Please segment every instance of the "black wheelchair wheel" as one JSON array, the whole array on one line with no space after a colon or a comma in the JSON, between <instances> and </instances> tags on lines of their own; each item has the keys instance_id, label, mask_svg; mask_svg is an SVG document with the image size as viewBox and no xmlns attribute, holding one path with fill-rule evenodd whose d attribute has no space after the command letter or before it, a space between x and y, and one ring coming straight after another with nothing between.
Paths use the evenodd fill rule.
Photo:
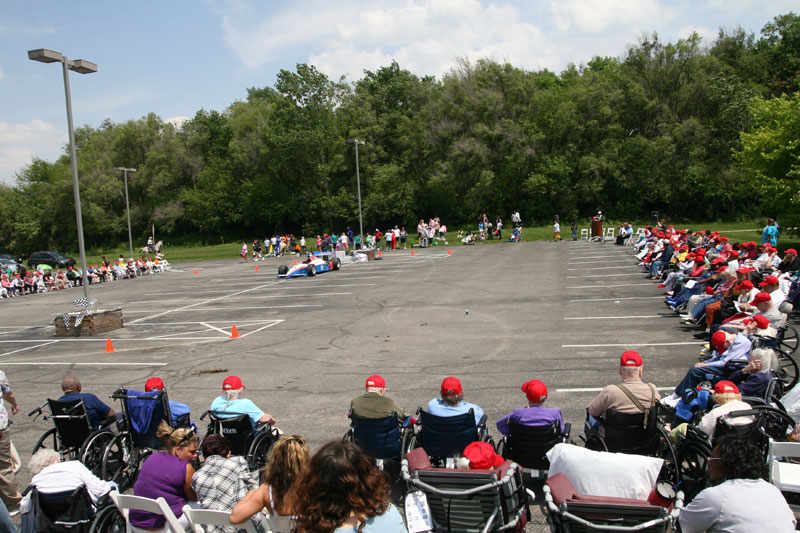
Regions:
<instances>
[{"instance_id":1,"label":"black wheelchair wheel","mask_svg":"<svg viewBox=\"0 0 800 533\"><path fill-rule=\"evenodd\" d=\"M795 427L795 422L793 418L784 411L770 406L755 406L752 408L761 411L765 413L763 431L769 437L777 441L785 441L787 437Z\"/></svg>"},{"instance_id":2,"label":"black wheelchair wheel","mask_svg":"<svg viewBox=\"0 0 800 533\"><path fill-rule=\"evenodd\" d=\"M113 439L115 434L110 431L105 431L101 430L90 435L82 446L80 460L94 475L101 477L102 473L102 468L103 458L106 448Z\"/></svg>"},{"instance_id":3,"label":"black wheelchair wheel","mask_svg":"<svg viewBox=\"0 0 800 533\"><path fill-rule=\"evenodd\" d=\"M34 454L38 451L43 448L49 448L55 451L59 452L59 446L56 429L52 428L43 434L39 439L33 449L32 454Z\"/></svg>"},{"instance_id":4,"label":"black wheelchair wheel","mask_svg":"<svg viewBox=\"0 0 800 533\"><path fill-rule=\"evenodd\" d=\"M271 432L273 431L263 431L255 437L250 447L248 455L248 461L251 467L260 468L267 464L270 450L279 437Z\"/></svg>"},{"instance_id":5,"label":"black wheelchair wheel","mask_svg":"<svg viewBox=\"0 0 800 533\"><path fill-rule=\"evenodd\" d=\"M800 334L798 334L798 330L791 324L787 322L781 330L779 334L778 347L780 350L792 356L796 354L798 349L798 345L800 345Z\"/></svg>"},{"instance_id":6,"label":"black wheelchair wheel","mask_svg":"<svg viewBox=\"0 0 800 533\"><path fill-rule=\"evenodd\" d=\"M793 388L797 383L800 376L800 370L796 361L789 355L781 350L778 351L779 361L779 367L775 373L778 378L781 382L781 389L783 394L784 394Z\"/></svg>"},{"instance_id":7,"label":"black wheelchair wheel","mask_svg":"<svg viewBox=\"0 0 800 533\"><path fill-rule=\"evenodd\" d=\"M97 512L93 521L90 527L90 533L122 533L126 531L126 522L124 517L117 507L112 504L104 507Z\"/></svg>"},{"instance_id":8,"label":"black wheelchair wheel","mask_svg":"<svg viewBox=\"0 0 800 533\"><path fill-rule=\"evenodd\" d=\"M129 435L124 432L115 436L106 448L102 460L102 479L115 482L119 487L120 492L123 492L133 485L138 474L140 460L139 453L133 450Z\"/></svg>"},{"instance_id":9,"label":"black wheelchair wheel","mask_svg":"<svg viewBox=\"0 0 800 533\"><path fill-rule=\"evenodd\" d=\"M656 456L664 460L659 480L668 480L674 485L680 481L680 471L678 459L676 451L669 434L664 427L658 426L658 442L656 450Z\"/></svg>"},{"instance_id":10,"label":"black wheelchair wheel","mask_svg":"<svg viewBox=\"0 0 800 533\"><path fill-rule=\"evenodd\" d=\"M351 428L344 434L342 438L342 442L354 442L354 430Z\"/></svg>"},{"instance_id":11,"label":"black wheelchair wheel","mask_svg":"<svg viewBox=\"0 0 800 533\"><path fill-rule=\"evenodd\" d=\"M711 453L711 449L708 443L688 438L678 448L680 481L684 492L685 498L684 502L687 504L701 491L705 488L707 483L706 478L708 459Z\"/></svg>"},{"instance_id":12,"label":"black wheelchair wheel","mask_svg":"<svg viewBox=\"0 0 800 533\"><path fill-rule=\"evenodd\" d=\"M604 440L597 434L594 434L586 436L585 441L584 447L590 450L607 452L608 450Z\"/></svg>"}]
</instances>

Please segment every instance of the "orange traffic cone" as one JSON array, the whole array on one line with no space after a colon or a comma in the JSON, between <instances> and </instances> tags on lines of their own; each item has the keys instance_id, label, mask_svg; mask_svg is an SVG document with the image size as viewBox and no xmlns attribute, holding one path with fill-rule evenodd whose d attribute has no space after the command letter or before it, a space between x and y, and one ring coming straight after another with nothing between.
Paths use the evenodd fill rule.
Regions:
<instances>
[{"instance_id":1,"label":"orange traffic cone","mask_svg":"<svg viewBox=\"0 0 800 533\"><path fill-rule=\"evenodd\" d=\"M108 353L115 352L115 349L110 338L107 338L106 344L105 351L104 353Z\"/></svg>"},{"instance_id":2,"label":"orange traffic cone","mask_svg":"<svg viewBox=\"0 0 800 533\"><path fill-rule=\"evenodd\" d=\"M452 255L452 251L450 248L448 251L448 255Z\"/></svg>"},{"instance_id":3,"label":"orange traffic cone","mask_svg":"<svg viewBox=\"0 0 800 533\"><path fill-rule=\"evenodd\" d=\"M255 271L257 272L259 271L259 267L257 264L255 267Z\"/></svg>"},{"instance_id":4,"label":"orange traffic cone","mask_svg":"<svg viewBox=\"0 0 800 533\"><path fill-rule=\"evenodd\" d=\"M299 264L298 263L296 258L294 258L293 264L295 265Z\"/></svg>"},{"instance_id":5,"label":"orange traffic cone","mask_svg":"<svg viewBox=\"0 0 800 533\"><path fill-rule=\"evenodd\" d=\"M240 336L238 332L238 330L235 324L232 327L232 331L230 337L228 338L240 338Z\"/></svg>"},{"instance_id":6,"label":"orange traffic cone","mask_svg":"<svg viewBox=\"0 0 800 533\"><path fill-rule=\"evenodd\" d=\"M194 275L197 275L198 274L198 270L196 269L194 269Z\"/></svg>"},{"instance_id":7,"label":"orange traffic cone","mask_svg":"<svg viewBox=\"0 0 800 533\"><path fill-rule=\"evenodd\" d=\"M378 256L381 257L382 257L382 252L380 249L378 252Z\"/></svg>"},{"instance_id":8,"label":"orange traffic cone","mask_svg":"<svg viewBox=\"0 0 800 533\"><path fill-rule=\"evenodd\" d=\"M411 256L415 256L415 253L413 249L411 252Z\"/></svg>"}]
</instances>

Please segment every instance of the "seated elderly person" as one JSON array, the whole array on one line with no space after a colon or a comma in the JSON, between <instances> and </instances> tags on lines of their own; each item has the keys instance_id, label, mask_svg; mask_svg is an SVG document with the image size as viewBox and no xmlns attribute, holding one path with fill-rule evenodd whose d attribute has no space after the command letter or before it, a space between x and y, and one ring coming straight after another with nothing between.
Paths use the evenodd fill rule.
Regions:
<instances>
[{"instance_id":1,"label":"seated elderly person","mask_svg":"<svg viewBox=\"0 0 800 533\"><path fill-rule=\"evenodd\" d=\"M52 494L74 490L83 485L86 489L93 505L109 492L117 489L116 484L99 479L82 463L76 460L68 461L62 461L58 452L47 448L42 448L33 455L29 462L29 470L32 475L31 484L40 494ZM20 504L20 510L23 515L23 524L28 520L35 520L34 516L28 514L31 510L30 493L27 493Z\"/></svg>"},{"instance_id":2,"label":"seated elderly person","mask_svg":"<svg viewBox=\"0 0 800 533\"><path fill-rule=\"evenodd\" d=\"M116 415L113 409L105 404L96 396L90 393L83 393L81 384L77 376L69 375L62 380L61 388L64 393L57 401L83 400L85 405L92 429L96 429L100 427L104 421L114 419Z\"/></svg>"},{"instance_id":3,"label":"seated elderly person","mask_svg":"<svg viewBox=\"0 0 800 533\"><path fill-rule=\"evenodd\" d=\"M737 384L743 396L748 396L764 398L770 382L773 376L773 369L778 367L778 361L777 356L773 350L768 348L757 348L752 350L749 362L744 368L735 371L728 376L729 381Z\"/></svg>"},{"instance_id":4,"label":"seated elderly person","mask_svg":"<svg viewBox=\"0 0 800 533\"><path fill-rule=\"evenodd\" d=\"M711 337L711 345L713 349L711 357L702 362L696 363L676 387L673 393L662 398L661 402L671 407L676 407L677 403L686 390L693 390L700 382L705 380L707 375L719 378L726 379L735 369L730 366L732 363L749 361L752 343L743 333L733 333L723 330L719 330Z\"/></svg>"},{"instance_id":5,"label":"seated elderly person","mask_svg":"<svg viewBox=\"0 0 800 533\"><path fill-rule=\"evenodd\" d=\"M221 435L211 435L203 440L202 449L204 460L202 468L193 474L191 484L203 508L230 512L236 504L245 498L249 492L257 487L257 480L250 472L246 458L242 456L231 456L231 448L229 440ZM235 527L227 526L213 526L205 528L207 533L225 533L238 531ZM261 517L259 513L254 517L257 523Z\"/></svg>"},{"instance_id":6,"label":"seated elderly person","mask_svg":"<svg viewBox=\"0 0 800 533\"><path fill-rule=\"evenodd\" d=\"M546 401L548 393L546 385L542 381L534 379L527 382L522 385L521 389L526 395L528 406L516 409L501 419L496 423L497 429L504 435L509 436L509 430L508 426L509 422L527 426L541 426L548 425L556 421L559 423L559 428L563 433L564 427L563 416L560 409L544 407L544 402Z\"/></svg>"},{"instance_id":7,"label":"seated elderly person","mask_svg":"<svg viewBox=\"0 0 800 533\"><path fill-rule=\"evenodd\" d=\"M189 424L189 418L191 410L188 405L177 401L169 400L169 404L171 417L171 422L173 427L185 426ZM160 377L150 377L145 384L145 392L150 392L156 390L165 390L165 386Z\"/></svg>"},{"instance_id":8,"label":"seated elderly person","mask_svg":"<svg viewBox=\"0 0 800 533\"><path fill-rule=\"evenodd\" d=\"M223 395L217 397L211 402L210 410L217 412L222 418L226 417L225 413L233 413L227 416L233 417L239 414L247 414L249 417L254 428L260 423L268 423L274 425L276 422L275 418L270 415L265 413L250 400L240 398L241 392L245 388L240 378L232 375L225 378L223 382Z\"/></svg>"},{"instance_id":9,"label":"seated elderly person","mask_svg":"<svg viewBox=\"0 0 800 533\"><path fill-rule=\"evenodd\" d=\"M792 511L779 489L766 481L767 473L762 450L755 444L732 435L721 437L712 451L708 466L708 476L713 486L702 490L680 513L679 520L682 533L697 533L706 531L747 532L758 531L773 532L794 531L796 520Z\"/></svg>"},{"instance_id":10,"label":"seated elderly person","mask_svg":"<svg viewBox=\"0 0 800 533\"><path fill-rule=\"evenodd\" d=\"M751 410L751 406L742 401L742 396L737 386L730 381L720 381L715 385L713 399L716 406L703 416L697 427L700 430L710 439L714 438L717 420L733 412ZM678 435L685 435L687 424L681 424L669 432L673 441L677 441ZM731 417L731 425L744 425L754 421L752 416Z\"/></svg>"},{"instance_id":11,"label":"seated elderly person","mask_svg":"<svg viewBox=\"0 0 800 533\"><path fill-rule=\"evenodd\" d=\"M449 417L467 413L472 409L475 417L476 424L479 424L484 415L484 411L478 406L463 400L463 389L459 380L454 377L447 377L442 381L440 393L442 398L435 398L430 401L427 407L428 412L436 416L445 417Z\"/></svg>"},{"instance_id":12,"label":"seated elderly person","mask_svg":"<svg viewBox=\"0 0 800 533\"><path fill-rule=\"evenodd\" d=\"M758 292L747 308L743 307L743 312L754 309L753 316L763 316L767 318L771 326L778 328L783 321L783 315L774 304L769 293L765 292ZM748 317L743 315L739 317L734 317L725 324L727 325L734 326L740 329L744 326L743 320Z\"/></svg>"},{"instance_id":13,"label":"seated elderly person","mask_svg":"<svg viewBox=\"0 0 800 533\"><path fill-rule=\"evenodd\" d=\"M389 417L393 412L397 414L399 421L402 421L410 416L389 397L385 396L386 386L385 379L379 375L372 375L367 378L365 385L366 390L364 394L356 397L351 400L350 409L354 416L361 418L374 419Z\"/></svg>"},{"instance_id":14,"label":"seated elderly person","mask_svg":"<svg viewBox=\"0 0 800 533\"><path fill-rule=\"evenodd\" d=\"M461 469L467 469L490 470L502 466L505 461L504 458L496 453L492 445L486 442L476 441L466 446L461 456L456 459L456 468Z\"/></svg>"}]
</instances>

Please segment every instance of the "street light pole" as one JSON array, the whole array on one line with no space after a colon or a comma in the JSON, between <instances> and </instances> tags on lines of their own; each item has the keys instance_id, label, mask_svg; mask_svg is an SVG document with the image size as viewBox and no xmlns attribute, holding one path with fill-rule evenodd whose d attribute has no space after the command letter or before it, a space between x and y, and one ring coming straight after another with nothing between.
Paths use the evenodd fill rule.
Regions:
<instances>
[{"instance_id":1,"label":"street light pole","mask_svg":"<svg viewBox=\"0 0 800 533\"><path fill-rule=\"evenodd\" d=\"M365 145L365 141L361 141L354 138L352 139L346 139L346 142L355 145L355 153L356 165L357 181L358 199L360 235L362 250L365 246L363 231L362 210L361 203L360 178L358 148L359 145Z\"/></svg>"},{"instance_id":2,"label":"street light pole","mask_svg":"<svg viewBox=\"0 0 800 533\"><path fill-rule=\"evenodd\" d=\"M88 61L80 59L76 60L70 60L59 52L46 49L38 49L27 52L29 59L45 63L62 62L66 103L72 174L79 248L81 264L83 293L88 305L89 301L87 266L84 241L78 176L77 169L77 160L74 134L68 70L72 70L82 74L97 72L97 65Z\"/></svg>"},{"instance_id":3,"label":"street light pole","mask_svg":"<svg viewBox=\"0 0 800 533\"><path fill-rule=\"evenodd\" d=\"M128 190L127 173L131 172L135 173L137 170L136 168L114 167L113 166L113 170L123 172L125 189L126 208L129 239L130 255L131 260L134 257L133 254L132 236L131 227L130 215L129 202Z\"/></svg>"}]
</instances>

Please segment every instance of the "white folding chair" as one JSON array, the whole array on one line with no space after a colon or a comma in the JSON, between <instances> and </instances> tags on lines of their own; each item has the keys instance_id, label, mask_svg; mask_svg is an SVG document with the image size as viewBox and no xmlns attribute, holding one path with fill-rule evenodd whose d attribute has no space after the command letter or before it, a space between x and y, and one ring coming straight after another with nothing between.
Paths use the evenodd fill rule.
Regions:
<instances>
[{"instance_id":1,"label":"white folding chair","mask_svg":"<svg viewBox=\"0 0 800 533\"><path fill-rule=\"evenodd\" d=\"M580 239L583 240L584 238L588 240L589 238L589 229L585 228L582 228L580 234Z\"/></svg>"},{"instance_id":2,"label":"white folding chair","mask_svg":"<svg viewBox=\"0 0 800 533\"><path fill-rule=\"evenodd\" d=\"M610 227L606 228L605 240L615 240L616 236L615 234L615 230L613 227Z\"/></svg>"},{"instance_id":3,"label":"white folding chair","mask_svg":"<svg viewBox=\"0 0 800 533\"><path fill-rule=\"evenodd\" d=\"M646 231L645 232L645 228L638 228L636 233L637 237L639 235L645 235Z\"/></svg>"},{"instance_id":4,"label":"white folding chair","mask_svg":"<svg viewBox=\"0 0 800 533\"><path fill-rule=\"evenodd\" d=\"M191 508L188 504L183 507L183 513L188 519L190 526L190 530L196 533L204 533L203 525L211 525L235 527L238 529L244 529L248 533L256 533L256 529L252 522L249 520L242 524L234 525L230 524L230 512L215 510ZM271 529L267 529L265 533L271 533Z\"/></svg>"},{"instance_id":5,"label":"white folding chair","mask_svg":"<svg viewBox=\"0 0 800 533\"><path fill-rule=\"evenodd\" d=\"M132 533L133 529L130 523L129 516L131 509L145 511L164 516L166 522L163 530L173 533L186 533L186 530L181 525L164 498L160 497L154 500L154 499L130 495L123 495L115 491L110 492L111 499L121 512L126 522L126 533Z\"/></svg>"},{"instance_id":6,"label":"white folding chair","mask_svg":"<svg viewBox=\"0 0 800 533\"><path fill-rule=\"evenodd\" d=\"M783 492L800 493L800 464L781 461L777 459L800 458L800 443L796 442L775 442L770 438L768 459L770 482ZM793 511L800 511L800 506L796 505L790 505Z\"/></svg>"}]
</instances>

